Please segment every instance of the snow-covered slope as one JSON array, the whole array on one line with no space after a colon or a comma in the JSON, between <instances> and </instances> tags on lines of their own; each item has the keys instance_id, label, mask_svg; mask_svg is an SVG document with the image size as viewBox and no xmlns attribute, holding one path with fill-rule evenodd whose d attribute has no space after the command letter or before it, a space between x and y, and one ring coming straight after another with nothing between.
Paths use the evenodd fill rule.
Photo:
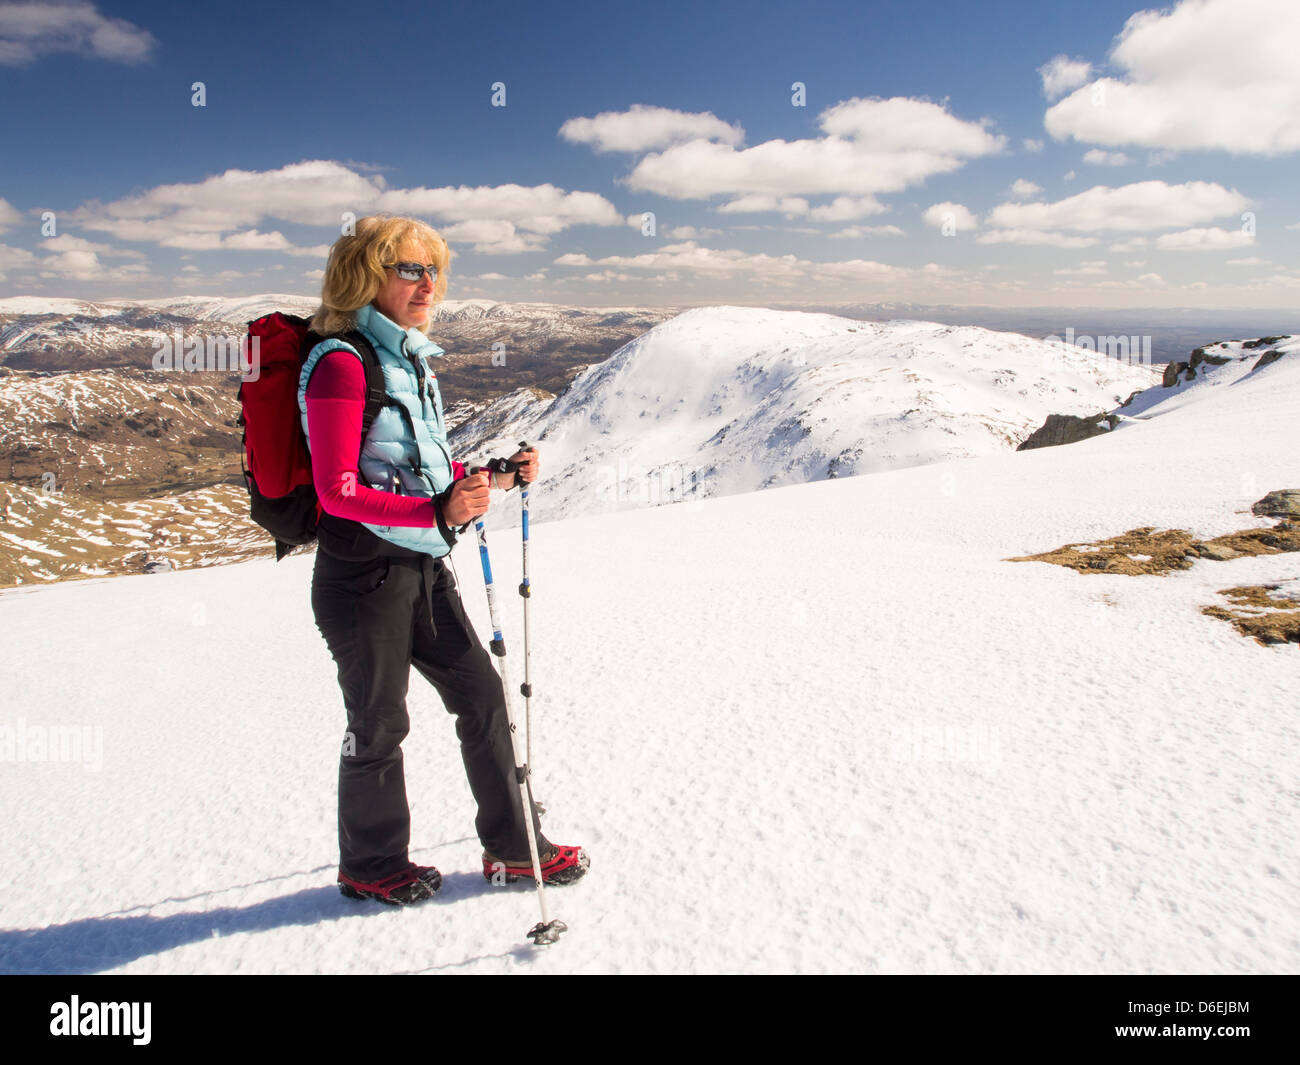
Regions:
<instances>
[{"instance_id":1,"label":"snow-covered slope","mask_svg":"<svg viewBox=\"0 0 1300 1065\"><path fill-rule=\"evenodd\" d=\"M689 310L643 334L582 374L555 402L535 401L521 392L507 396L456 431L454 443L463 451L487 454L512 451L518 439L536 441L551 480L537 507L546 516L573 515L690 497L713 496L1011 450L1052 412L1090 414L1117 405L1125 396L1159 381L1153 370L1009 333L912 321L872 323L819 314L724 306Z\"/></svg>"},{"instance_id":2,"label":"snow-covered slope","mask_svg":"<svg viewBox=\"0 0 1300 1065\"><path fill-rule=\"evenodd\" d=\"M1249 340L1223 341L1200 348L1203 358L1197 361L1197 365L1169 375L1176 379L1169 384L1151 387L1115 412L1119 419L1117 428L1135 420L1144 420L1162 415L1211 398L1221 389L1237 386L1243 380L1257 374L1262 374L1276 358L1285 357L1287 361L1300 360L1300 335Z\"/></svg>"},{"instance_id":3,"label":"snow-covered slope","mask_svg":"<svg viewBox=\"0 0 1300 1065\"><path fill-rule=\"evenodd\" d=\"M486 885L453 727L431 687L413 675L405 768L413 812L413 857L444 872L440 899L406 911L353 903L335 891L337 753L345 722L335 671L309 611L310 557L0 593L0 726L88 730L82 761L12 761L0 765L0 863L13 873L0 900L0 970L8 972L1293 972L1300 966L1295 647L1261 647L1199 612L1224 586L1271 581L1300 586L1297 555L1205 562L1160 579L1091 574L1004 559L1150 524L1210 536L1256 524L1248 505L1269 489L1300 486L1296 444L1300 365L1288 356L1181 409L1069 447L992 455L653 509L534 524L531 547L535 758L548 835L588 846L594 864L585 881L547 896L571 931L554 947L534 951L523 935L538 916L531 890ZM495 578L507 590L520 579L510 497L489 519ZM484 593L472 544L455 554L468 611L485 634ZM521 650L519 603L503 599L512 662Z\"/></svg>"}]
</instances>

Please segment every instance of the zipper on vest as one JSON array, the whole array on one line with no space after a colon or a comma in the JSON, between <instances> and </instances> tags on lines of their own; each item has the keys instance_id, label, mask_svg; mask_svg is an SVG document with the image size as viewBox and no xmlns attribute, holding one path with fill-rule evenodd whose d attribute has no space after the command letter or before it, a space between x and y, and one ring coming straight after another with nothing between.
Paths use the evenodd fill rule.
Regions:
<instances>
[{"instance_id":1,"label":"zipper on vest","mask_svg":"<svg viewBox=\"0 0 1300 1065\"><path fill-rule=\"evenodd\" d=\"M433 402L429 382L429 378L432 373L415 354L407 349L407 338L403 337L401 345L402 354L408 358L416 374L418 385L417 395L434 408L435 422L439 431L439 435L445 437L445 425L439 406ZM415 449L417 473L428 485L431 491L436 493L436 487L425 463L411 413L400 400L396 405L407 422ZM447 469L454 479L454 468L449 449L438 437L434 435L433 440L446 457Z\"/></svg>"}]
</instances>

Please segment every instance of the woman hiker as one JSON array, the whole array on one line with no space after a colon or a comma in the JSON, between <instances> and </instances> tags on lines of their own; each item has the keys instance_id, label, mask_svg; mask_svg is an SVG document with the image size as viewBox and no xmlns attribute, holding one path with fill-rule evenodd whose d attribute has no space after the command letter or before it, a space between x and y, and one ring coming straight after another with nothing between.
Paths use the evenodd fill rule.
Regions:
<instances>
[{"instance_id":1,"label":"woman hiker","mask_svg":"<svg viewBox=\"0 0 1300 1065\"><path fill-rule=\"evenodd\" d=\"M410 824L400 744L409 731L406 697L411 666L435 687L455 721L467 778L477 805L476 829L483 846L484 877L534 877L502 684L466 613L444 560L462 527L489 508L489 474L467 472L449 455L438 383L426 360L443 352L426 336L434 306L446 296L449 249L433 228L413 218L365 217L331 247L312 331L325 338L311 349L300 376L299 405L310 448L314 483L321 507L311 597L316 623L335 661L348 721L339 771L339 888L347 896L403 905L432 897L442 883L438 870L409 861ZM584 874L590 863L581 847L552 845L541 833L535 809L531 811L545 884L569 884ZM338 334L353 330L370 340L383 371L386 400L361 440L367 385L362 356ZM538 477L539 459L536 449L511 456L521 467L511 482L493 473L495 487L507 490Z\"/></svg>"}]
</instances>

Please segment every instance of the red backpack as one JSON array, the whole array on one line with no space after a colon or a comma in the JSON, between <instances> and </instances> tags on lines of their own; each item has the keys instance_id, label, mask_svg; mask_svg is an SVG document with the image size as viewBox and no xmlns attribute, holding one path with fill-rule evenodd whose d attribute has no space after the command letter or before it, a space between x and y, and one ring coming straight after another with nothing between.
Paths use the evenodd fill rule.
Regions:
<instances>
[{"instance_id":1,"label":"red backpack","mask_svg":"<svg viewBox=\"0 0 1300 1065\"><path fill-rule=\"evenodd\" d=\"M321 508L314 486L310 454L302 428L298 399L300 373L308 354L324 337L310 330L310 319L275 311L249 323L245 351L258 353L250 372L243 377L238 393L242 410L237 423L243 428L241 464L250 498L250 517L275 538L277 561L297 547L314 541ZM369 340L359 330L337 335L361 353L367 388L361 435L362 447L375 416L388 400L380 361Z\"/></svg>"}]
</instances>

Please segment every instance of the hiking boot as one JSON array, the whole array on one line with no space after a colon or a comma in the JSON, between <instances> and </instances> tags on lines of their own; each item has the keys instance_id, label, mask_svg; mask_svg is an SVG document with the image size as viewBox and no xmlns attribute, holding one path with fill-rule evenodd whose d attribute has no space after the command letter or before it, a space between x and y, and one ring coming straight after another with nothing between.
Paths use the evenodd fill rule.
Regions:
<instances>
[{"instance_id":1,"label":"hiking boot","mask_svg":"<svg viewBox=\"0 0 1300 1065\"><path fill-rule=\"evenodd\" d=\"M582 848L575 846L552 846L539 856L543 882L546 886L570 884L581 878L590 867L590 859ZM484 878L493 883L499 883L499 877L504 874L504 883L512 883L523 878L535 880L531 859L517 860L505 860L496 858L485 851L483 857Z\"/></svg>"},{"instance_id":2,"label":"hiking boot","mask_svg":"<svg viewBox=\"0 0 1300 1065\"><path fill-rule=\"evenodd\" d=\"M373 898L382 903L393 905L406 905L432 898L441 886L441 876L437 868L420 866L412 864L407 869L373 882L358 881L339 872L338 883L340 892L347 897L357 899Z\"/></svg>"}]
</instances>

